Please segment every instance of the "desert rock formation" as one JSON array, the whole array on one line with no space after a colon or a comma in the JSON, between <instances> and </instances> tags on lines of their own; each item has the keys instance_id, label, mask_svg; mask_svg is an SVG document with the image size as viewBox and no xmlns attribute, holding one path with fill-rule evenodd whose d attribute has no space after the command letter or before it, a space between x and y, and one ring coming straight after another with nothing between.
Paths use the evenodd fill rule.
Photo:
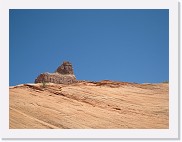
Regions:
<instances>
[{"instance_id":1,"label":"desert rock formation","mask_svg":"<svg viewBox=\"0 0 182 142\"><path fill-rule=\"evenodd\" d=\"M60 73L61 74L75 74L73 72L73 68L71 63L67 61L63 62L63 64L57 68L56 72Z\"/></svg>"},{"instance_id":2,"label":"desert rock formation","mask_svg":"<svg viewBox=\"0 0 182 142\"><path fill-rule=\"evenodd\" d=\"M58 84L70 84L75 82L76 80L76 78L73 72L72 64L70 62L66 61L60 66L59 66L55 72L56 73L51 73L45 72L47 73L42 73L35 79L35 83L50 82Z\"/></svg>"},{"instance_id":3,"label":"desert rock formation","mask_svg":"<svg viewBox=\"0 0 182 142\"><path fill-rule=\"evenodd\" d=\"M37 129L84 129L88 128L99 129L169 129L169 87L168 83L148 84L141 84L124 82L108 81L94 82L82 81L71 84L62 84L46 83L46 87L42 87L42 83L32 84L26 84L10 87L10 116L9 125L11 129L22 129L26 128Z\"/></svg>"}]
</instances>

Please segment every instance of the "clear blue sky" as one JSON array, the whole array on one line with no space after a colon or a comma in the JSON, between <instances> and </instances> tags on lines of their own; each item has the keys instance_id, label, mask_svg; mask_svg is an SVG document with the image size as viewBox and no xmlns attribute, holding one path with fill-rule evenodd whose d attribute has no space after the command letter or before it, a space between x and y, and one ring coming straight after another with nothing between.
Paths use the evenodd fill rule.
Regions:
<instances>
[{"instance_id":1,"label":"clear blue sky","mask_svg":"<svg viewBox=\"0 0 182 142\"><path fill-rule=\"evenodd\" d=\"M47 72L54 72L61 63L66 60L71 62L74 68L74 72L78 80L83 80L98 81L107 79L111 80L132 82L143 83L147 82L155 83L169 80L169 10L85 10L28 10L10 10L9 19L10 17L10 72L10 86L25 83L31 83L40 73Z\"/></svg>"}]
</instances>

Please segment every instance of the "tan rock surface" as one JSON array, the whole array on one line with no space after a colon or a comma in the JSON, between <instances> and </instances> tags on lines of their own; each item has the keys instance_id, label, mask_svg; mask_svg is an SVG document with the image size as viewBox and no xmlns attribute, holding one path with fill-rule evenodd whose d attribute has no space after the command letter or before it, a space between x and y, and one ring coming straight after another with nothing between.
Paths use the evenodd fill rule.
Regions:
<instances>
[{"instance_id":1,"label":"tan rock surface","mask_svg":"<svg viewBox=\"0 0 182 142\"><path fill-rule=\"evenodd\" d=\"M74 128L102 128L135 129L156 128L165 129L169 128L169 106L168 83L152 84L140 84L121 82L104 81L100 82L92 82L80 81L80 82L68 85L62 84L47 83L45 88L43 88L41 83L35 84L26 84L10 87L10 128L20 129L23 128L31 128L29 129L38 128L42 129L49 128L63 128L67 129Z\"/></svg>"}]
</instances>

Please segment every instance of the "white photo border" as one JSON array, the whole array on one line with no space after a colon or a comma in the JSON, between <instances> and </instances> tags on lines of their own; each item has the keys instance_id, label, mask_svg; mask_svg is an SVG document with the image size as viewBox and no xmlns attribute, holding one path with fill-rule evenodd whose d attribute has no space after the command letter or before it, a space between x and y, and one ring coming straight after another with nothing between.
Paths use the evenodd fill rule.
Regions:
<instances>
[{"instance_id":1,"label":"white photo border","mask_svg":"<svg viewBox=\"0 0 182 142\"><path fill-rule=\"evenodd\" d=\"M14 1L10 0L1 0L0 5L0 56L1 58L0 63L3 68L1 68L0 73L1 80L0 87L1 96L0 103L1 114L0 114L2 121L1 128L2 138L8 139L15 138L56 138L56 139L63 138L73 139L88 138L102 138L107 139L105 138L138 139L179 139L179 100L179 83L178 79L179 75L178 46L178 0L103 0L39 0L34 1L30 0L18 0ZM169 9L169 129L9 129L9 10L12 9Z\"/></svg>"}]
</instances>

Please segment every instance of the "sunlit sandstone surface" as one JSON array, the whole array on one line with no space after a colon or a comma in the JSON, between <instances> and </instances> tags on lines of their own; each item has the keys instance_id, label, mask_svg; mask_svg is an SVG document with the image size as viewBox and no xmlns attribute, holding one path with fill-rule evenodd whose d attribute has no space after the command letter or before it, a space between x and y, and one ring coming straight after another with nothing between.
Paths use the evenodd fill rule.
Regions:
<instances>
[{"instance_id":1,"label":"sunlit sandstone surface","mask_svg":"<svg viewBox=\"0 0 182 142\"><path fill-rule=\"evenodd\" d=\"M11 86L9 90L10 94L9 121L11 129L154 129L165 129L169 128L169 102L168 83L150 84L142 84L104 80L99 82L80 81L70 84L39 83L35 84L24 84L16 86Z\"/></svg>"}]
</instances>

